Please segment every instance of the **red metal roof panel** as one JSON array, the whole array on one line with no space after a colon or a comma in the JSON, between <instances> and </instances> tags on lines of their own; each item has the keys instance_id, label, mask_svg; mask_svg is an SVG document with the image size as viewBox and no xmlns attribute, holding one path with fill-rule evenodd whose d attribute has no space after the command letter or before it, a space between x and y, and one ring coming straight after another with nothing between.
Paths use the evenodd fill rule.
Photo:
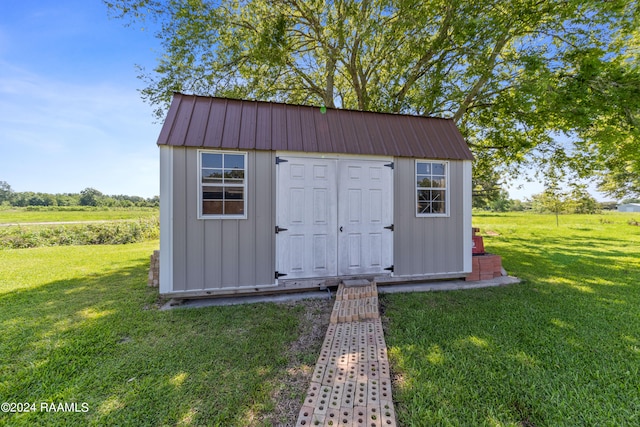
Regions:
<instances>
[{"instance_id":1,"label":"red metal roof panel","mask_svg":"<svg viewBox=\"0 0 640 427\"><path fill-rule=\"evenodd\" d=\"M312 109L301 108L299 111L301 124L302 144L303 151L308 152L318 152L318 132L316 128L317 124L315 118L314 110Z\"/></svg>"},{"instance_id":2,"label":"red metal roof panel","mask_svg":"<svg viewBox=\"0 0 640 427\"><path fill-rule=\"evenodd\" d=\"M171 103L167 116L158 138L158 145L174 145L170 143L170 136L172 128L172 124L175 122L177 114L179 109L179 105L181 102L181 98L174 96Z\"/></svg>"},{"instance_id":3,"label":"red metal roof panel","mask_svg":"<svg viewBox=\"0 0 640 427\"><path fill-rule=\"evenodd\" d=\"M240 131L242 114L242 105L241 101L235 100L228 100L227 103L226 114L223 126L222 138L220 142L220 148L238 148Z\"/></svg>"},{"instance_id":4,"label":"red metal roof panel","mask_svg":"<svg viewBox=\"0 0 640 427\"><path fill-rule=\"evenodd\" d=\"M353 154L358 152L356 151L352 152L348 151L348 148L344 129L347 125L342 122L347 121L349 112L344 112L348 114L339 114L337 110L332 109L327 111L326 114L329 120L329 130L332 136L332 144L334 152L339 153L348 153Z\"/></svg>"},{"instance_id":5,"label":"red metal roof panel","mask_svg":"<svg viewBox=\"0 0 640 427\"><path fill-rule=\"evenodd\" d=\"M335 152L332 144L331 137L331 126L328 118L326 113L321 113L318 108L309 110L312 112L314 118L317 146L318 152L322 152L331 153Z\"/></svg>"},{"instance_id":6,"label":"red metal roof panel","mask_svg":"<svg viewBox=\"0 0 640 427\"><path fill-rule=\"evenodd\" d=\"M191 117L188 128L186 132L185 139L187 141L205 141L211 103L203 102L196 102L193 106Z\"/></svg>"},{"instance_id":7,"label":"red metal roof panel","mask_svg":"<svg viewBox=\"0 0 640 427\"><path fill-rule=\"evenodd\" d=\"M242 112L239 138L238 141L238 148L243 149L256 149L257 114L258 106L254 103L242 103Z\"/></svg>"},{"instance_id":8,"label":"red metal roof panel","mask_svg":"<svg viewBox=\"0 0 640 427\"><path fill-rule=\"evenodd\" d=\"M195 103L196 99L187 99L178 104L178 110L176 114L175 119L171 124L171 129L170 140L175 140L180 145L185 145L186 141L186 135L188 131L193 112L193 107Z\"/></svg>"},{"instance_id":9,"label":"red metal roof panel","mask_svg":"<svg viewBox=\"0 0 640 427\"><path fill-rule=\"evenodd\" d=\"M257 119L255 137L255 148L258 150L271 150L272 144L272 134L271 136L272 129L271 110L270 106L260 108L256 104L257 114Z\"/></svg>"},{"instance_id":10,"label":"red metal roof panel","mask_svg":"<svg viewBox=\"0 0 640 427\"><path fill-rule=\"evenodd\" d=\"M295 108L286 108L286 133L287 149L291 151L297 151L301 150L304 151L304 145L302 137L300 114L299 109Z\"/></svg>"},{"instance_id":11,"label":"red metal roof panel","mask_svg":"<svg viewBox=\"0 0 640 427\"><path fill-rule=\"evenodd\" d=\"M272 135L272 150L288 150L286 128L287 124L286 119L286 112L284 104L274 104L271 105L271 111L272 127L271 131Z\"/></svg>"},{"instance_id":12,"label":"red metal roof panel","mask_svg":"<svg viewBox=\"0 0 640 427\"><path fill-rule=\"evenodd\" d=\"M210 148L219 148L222 138L226 113L226 102L215 102L212 99L210 107L210 111L208 119L208 125L206 135L206 139L202 145L203 147ZM198 146L199 141L192 141L189 145Z\"/></svg>"}]
</instances>

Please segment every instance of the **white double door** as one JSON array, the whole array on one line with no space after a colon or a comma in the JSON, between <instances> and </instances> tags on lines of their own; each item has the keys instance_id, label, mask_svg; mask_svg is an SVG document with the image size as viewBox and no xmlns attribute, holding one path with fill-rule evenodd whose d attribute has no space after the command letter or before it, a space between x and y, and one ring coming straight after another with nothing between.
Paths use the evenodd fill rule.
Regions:
<instances>
[{"instance_id":1,"label":"white double door","mask_svg":"<svg viewBox=\"0 0 640 427\"><path fill-rule=\"evenodd\" d=\"M393 251L393 238L392 233L393 213L392 186L393 170L388 165L390 161L341 159L328 159L282 156L278 164L276 262L278 273L287 279L389 273L385 269L392 265Z\"/></svg>"}]
</instances>

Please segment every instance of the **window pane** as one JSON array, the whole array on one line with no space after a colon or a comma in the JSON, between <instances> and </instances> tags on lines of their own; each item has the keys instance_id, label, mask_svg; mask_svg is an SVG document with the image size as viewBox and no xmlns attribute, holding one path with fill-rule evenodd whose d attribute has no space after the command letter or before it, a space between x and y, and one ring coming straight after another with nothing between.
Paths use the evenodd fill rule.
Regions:
<instances>
[{"instance_id":1,"label":"window pane","mask_svg":"<svg viewBox=\"0 0 640 427\"><path fill-rule=\"evenodd\" d=\"M203 200L222 200L223 198L223 191L222 187L203 187Z\"/></svg>"},{"instance_id":2,"label":"window pane","mask_svg":"<svg viewBox=\"0 0 640 427\"><path fill-rule=\"evenodd\" d=\"M419 202L418 205L418 214L423 214L432 213L431 210L431 203L429 202Z\"/></svg>"},{"instance_id":3,"label":"window pane","mask_svg":"<svg viewBox=\"0 0 640 427\"><path fill-rule=\"evenodd\" d=\"M430 190L418 190L418 201L430 201L431 199L431 194Z\"/></svg>"},{"instance_id":4,"label":"window pane","mask_svg":"<svg viewBox=\"0 0 640 427\"><path fill-rule=\"evenodd\" d=\"M225 182L233 182L242 183L244 178L244 170L232 169L225 169L224 172L224 176Z\"/></svg>"},{"instance_id":5,"label":"window pane","mask_svg":"<svg viewBox=\"0 0 640 427\"><path fill-rule=\"evenodd\" d=\"M443 214L445 213L445 205L443 202L439 202L435 201L437 202L432 202L432 213L436 213Z\"/></svg>"},{"instance_id":6,"label":"window pane","mask_svg":"<svg viewBox=\"0 0 640 427\"><path fill-rule=\"evenodd\" d=\"M231 154L225 154L224 161L224 167L227 168L244 169L244 155L240 154L239 155Z\"/></svg>"},{"instance_id":7,"label":"window pane","mask_svg":"<svg viewBox=\"0 0 640 427\"><path fill-rule=\"evenodd\" d=\"M417 173L420 174L431 174L431 164L429 163L424 163L418 162L417 165Z\"/></svg>"},{"instance_id":8,"label":"window pane","mask_svg":"<svg viewBox=\"0 0 640 427\"><path fill-rule=\"evenodd\" d=\"M446 190L418 190L418 197L417 214L446 214Z\"/></svg>"},{"instance_id":9,"label":"window pane","mask_svg":"<svg viewBox=\"0 0 640 427\"><path fill-rule=\"evenodd\" d=\"M445 177L432 177L431 183L432 185L431 186L435 188L446 188L446 181Z\"/></svg>"},{"instance_id":10,"label":"window pane","mask_svg":"<svg viewBox=\"0 0 640 427\"><path fill-rule=\"evenodd\" d=\"M431 192L431 200L435 201L444 202L445 200L445 191L441 191L435 190Z\"/></svg>"},{"instance_id":11,"label":"window pane","mask_svg":"<svg viewBox=\"0 0 640 427\"><path fill-rule=\"evenodd\" d=\"M219 215L223 214L223 202L221 201L203 201L202 212L202 214L206 214Z\"/></svg>"},{"instance_id":12,"label":"window pane","mask_svg":"<svg viewBox=\"0 0 640 427\"><path fill-rule=\"evenodd\" d=\"M244 190L242 187L224 187L224 199L227 200L244 200L243 196Z\"/></svg>"},{"instance_id":13,"label":"window pane","mask_svg":"<svg viewBox=\"0 0 640 427\"><path fill-rule=\"evenodd\" d=\"M202 168L223 168L222 161L222 154L208 153L202 153Z\"/></svg>"},{"instance_id":14,"label":"window pane","mask_svg":"<svg viewBox=\"0 0 640 427\"><path fill-rule=\"evenodd\" d=\"M220 169L203 169L202 172L202 182L205 183L222 183L222 170Z\"/></svg>"},{"instance_id":15,"label":"window pane","mask_svg":"<svg viewBox=\"0 0 640 427\"><path fill-rule=\"evenodd\" d=\"M430 178L429 180L430 176L418 175L417 178L417 187L427 187L427 188L432 186L432 184Z\"/></svg>"},{"instance_id":16,"label":"window pane","mask_svg":"<svg viewBox=\"0 0 640 427\"><path fill-rule=\"evenodd\" d=\"M244 214L244 202L242 201L225 201L224 213L230 215L240 215Z\"/></svg>"},{"instance_id":17,"label":"window pane","mask_svg":"<svg viewBox=\"0 0 640 427\"><path fill-rule=\"evenodd\" d=\"M444 176L445 172L445 165L442 163L432 163L432 174L435 175L439 175Z\"/></svg>"}]
</instances>

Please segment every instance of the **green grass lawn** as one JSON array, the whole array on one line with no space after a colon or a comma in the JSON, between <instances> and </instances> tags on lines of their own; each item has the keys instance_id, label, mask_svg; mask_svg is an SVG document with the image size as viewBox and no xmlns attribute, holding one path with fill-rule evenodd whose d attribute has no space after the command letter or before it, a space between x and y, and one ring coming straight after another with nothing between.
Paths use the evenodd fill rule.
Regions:
<instances>
[{"instance_id":1,"label":"green grass lawn","mask_svg":"<svg viewBox=\"0 0 640 427\"><path fill-rule=\"evenodd\" d=\"M503 265L510 274L520 277L524 283L507 287L439 293L388 295L382 298L387 320L386 339L396 380L394 394L399 425L408 426L631 426L640 425L640 227L627 224L633 214L585 215L561 216L558 228L553 215L509 214L481 214L474 214L473 224L483 232L492 231L499 234L483 238L486 250L503 256Z\"/></svg>"},{"instance_id":2,"label":"green grass lawn","mask_svg":"<svg viewBox=\"0 0 640 427\"><path fill-rule=\"evenodd\" d=\"M502 255L506 271L523 279L523 283L500 288L437 293L382 295L387 340L395 379L394 393L399 426L449 425L454 426L640 426L640 227L626 224L634 215L560 216L560 227L555 227L555 217L524 214L475 214L474 225L493 235L485 237L486 250ZM292 356L296 341L305 334L309 311L304 304L286 306L266 304L159 312L155 307L157 291L145 287L149 256L159 242L109 246L71 246L0 250L0 402L36 402L37 413L0 414L0 425L114 425L123 426L192 425L222 426L271 425L282 420L273 416L283 397L296 413L307 385L291 388L282 379L315 363L320 343ZM40 412L40 403L87 403L86 413Z\"/></svg>"},{"instance_id":3,"label":"green grass lawn","mask_svg":"<svg viewBox=\"0 0 640 427\"><path fill-rule=\"evenodd\" d=\"M37 408L36 413L0 414L0 425L23 426L84 425L144 426L177 425L237 426L271 424L262 420L261 415L274 411L273 395L290 358L289 346L301 334L300 323L305 314L303 305L285 307L273 304L163 311L153 308L158 292L145 287L149 258L158 241L111 246L76 246L11 250L0 250L0 397L2 402L34 402ZM40 411L40 402L59 403L87 403L88 412L50 413Z\"/></svg>"},{"instance_id":4,"label":"green grass lawn","mask_svg":"<svg viewBox=\"0 0 640 427\"><path fill-rule=\"evenodd\" d=\"M0 224L27 223L52 222L79 221L125 220L130 219L146 218L158 216L158 209L154 208L102 208L80 207L62 207L58 208L47 208L32 210L25 208L6 208L0 209Z\"/></svg>"}]
</instances>

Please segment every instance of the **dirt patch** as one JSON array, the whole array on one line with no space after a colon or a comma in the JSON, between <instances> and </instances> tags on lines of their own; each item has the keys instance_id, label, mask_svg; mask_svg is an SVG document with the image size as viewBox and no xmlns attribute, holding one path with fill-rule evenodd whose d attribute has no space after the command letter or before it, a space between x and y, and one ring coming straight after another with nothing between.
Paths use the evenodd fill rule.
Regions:
<instances>
[{"instance_id":1,"label":"dirt patch","mask_svg":"<svg viewBox=\"0 0 640 427\"><path fill-rule=\"evenodd\" d=\"M533 415L533 409L528 405L518 400L517 400L513 402L512 401L512 405L521 420L517 423L521 427L538 427L531 419Z\"/></svg>"},{"instance_id":2,"label":"dirt patch","mask_svg":"<svg viewBox=\"0 0 640 427\"><path fill-rule=\"evenodd\" d=\"M318 300L307 300L283 305L293 308L303 306L303 312L298 333L298 339L293 342L287 351L288 366L275 380L275 391L272 396L275 407L273 412L264 414L259 421L259 425L284 426L295 426L298 417L302 402L305 396L327 329L334 300L329 298Z\"/></svg>"}]
</instances>

